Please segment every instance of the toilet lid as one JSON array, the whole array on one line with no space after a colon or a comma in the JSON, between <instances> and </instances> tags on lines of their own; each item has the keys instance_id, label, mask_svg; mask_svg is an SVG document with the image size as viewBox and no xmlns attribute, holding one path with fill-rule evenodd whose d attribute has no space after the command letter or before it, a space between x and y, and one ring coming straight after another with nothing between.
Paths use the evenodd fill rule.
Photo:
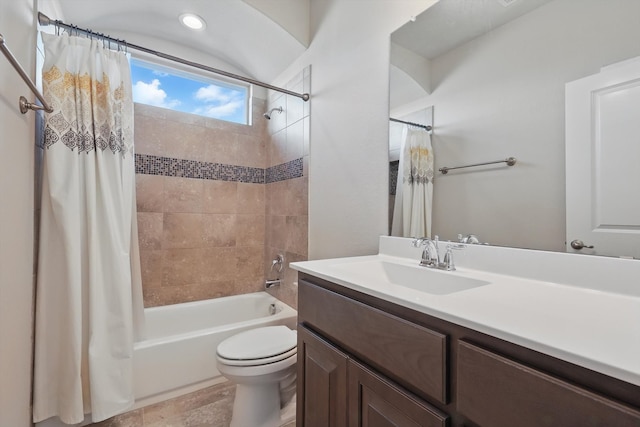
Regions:
<instances>
[{"instance_id":1,"label":"toilet lid","mask_svg":"<svg viewBox=\"0 0 640 427\"><path fill-rule=\"evenodd\" d=\"M269 326L254 329L242 332L224 340L218 345L217 352L218 356L230 360L252 360L269 358L289 352L295 348L297 344L297 333L285 326Z\"/></svg>"}]
</instances>

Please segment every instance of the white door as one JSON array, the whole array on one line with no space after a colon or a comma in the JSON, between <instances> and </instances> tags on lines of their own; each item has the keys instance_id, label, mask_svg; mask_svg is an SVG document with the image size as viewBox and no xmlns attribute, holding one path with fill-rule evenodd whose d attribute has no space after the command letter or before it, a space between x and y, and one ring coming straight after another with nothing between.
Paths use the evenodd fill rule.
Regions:
<instances>
[{"instance_id":1,"label":"white door","mask_svg":"<svg viewBox=\"0 0 640 427\"><path fill-rule=\"evenodd\" d=\"M566 243L568 252L640 258L640 57L603 68L600 73L568 83L566 87ZM580 246L577 240L592 248L574 249Z\"/></svg>"}]
</instances>

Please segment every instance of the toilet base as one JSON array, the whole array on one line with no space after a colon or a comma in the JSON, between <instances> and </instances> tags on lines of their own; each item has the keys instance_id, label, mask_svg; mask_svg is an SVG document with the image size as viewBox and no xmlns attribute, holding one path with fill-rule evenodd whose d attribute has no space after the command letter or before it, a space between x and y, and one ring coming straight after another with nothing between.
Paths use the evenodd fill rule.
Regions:
<instances>
[{"instance_id":1,"label":"toilet base","mask_svg":"<svg viewBox=\"0 0 640 427\"><path fill-rule=\"evenodd\" d=\"M236 384L236 395L234 400L233 411L230 427L281 427L281 415L279 386L278 382L269 384L254 384L249 386L241 384Z\"/></svg>"}]
</instances>

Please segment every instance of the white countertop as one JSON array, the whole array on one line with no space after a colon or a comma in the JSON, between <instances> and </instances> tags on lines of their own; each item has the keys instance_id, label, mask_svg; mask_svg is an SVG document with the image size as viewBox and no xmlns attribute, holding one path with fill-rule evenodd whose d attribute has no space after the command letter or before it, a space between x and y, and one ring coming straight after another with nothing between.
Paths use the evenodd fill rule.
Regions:
<instances>
[{"instance_id":1,"label":"white countertop","mask_svg":"<svg viewBox=\"0 0 640 427\"><path fill-rule=\"evenodd\" d=\"M584 262L585 254L566 259L566 254L558 254L500 248L468 248L470 253L456 261L457 272L438 271L437 273L458 275L491 282L484 286L443 295L435 295L391 283L385 279L371 275L364 280L362 275L351 274L340 268L340 264L377 261L383 261L412 266L417 264L420 252L413 249L396 251L388 248L410 243L410 239L381 237L381 254L369 256L321 260L292 263L294 269L397 304L549 355L636 385L640 386L640 296L636 295L632 284L640 285L640 261L629 260L630 265L621 260L600 260L591 258L592 267L579 269L576 277L589 274L589 268L601 270L613 266L616 271L610 271L610 283L597 286L590 282L587 287L565 283L572 278L564 269L576 269L574 263ZM549 278L550 270L557 269L564 283L539 279L517 275L475 268L465 268L464 261L474 256L476 250L499 256L512 268L520 262L529 261L528 252L534 252L533 257L547 256L548 260L537 259L537 271ZM560 255L561 264L557 264L556 255ZM616 273L621 270L622 277Z\"/></svg>"}]
</instances>

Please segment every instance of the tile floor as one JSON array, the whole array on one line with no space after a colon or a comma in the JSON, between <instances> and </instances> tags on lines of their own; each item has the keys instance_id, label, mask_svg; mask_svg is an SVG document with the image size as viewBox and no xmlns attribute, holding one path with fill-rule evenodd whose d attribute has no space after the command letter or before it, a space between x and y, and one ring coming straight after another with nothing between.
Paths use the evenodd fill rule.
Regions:
<instances>
[{"instance_id":1,"label":"tile floor","mask_svg":"<svg viewBox=\"0 0 640 427\"><path fill-rule=\"evenodd\" d=\"M90 427L228 427L231 419L233 401L235 394L235 385L226 382L221 384L169 400L135 410L98 423L91 424ZM295 427L294 421L282 427Z\"/></svg>"}]
</instances>

